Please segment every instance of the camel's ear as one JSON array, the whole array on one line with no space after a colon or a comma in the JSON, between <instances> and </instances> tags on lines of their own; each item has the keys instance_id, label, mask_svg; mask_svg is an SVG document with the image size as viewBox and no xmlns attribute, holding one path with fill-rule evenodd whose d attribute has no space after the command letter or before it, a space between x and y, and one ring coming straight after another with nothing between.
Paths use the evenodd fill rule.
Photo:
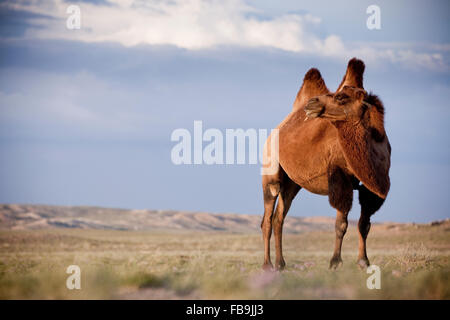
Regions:
<instances>
[{"instance_id":1,"label":"camel's ear","mask_svg":"<svg viewBox=\"0 0 450 320\"><path fill-rule=\"evenodd\" d=\"M294 103L293 110L297 110L299 108L303 107L312 97L329 93L329 91L318 69L312 67L305 75L303 80L303 84L298 93L296 99Z\"/></svg>"},{"instance_id":2,"label":"camel's ear","mask_svg":"<svg viewBox=\"0 0 450 320\"><path fill-rule=\"evenodd\" d=\"M363 88L363 74L365 69L365 65L363 61L356 58L353 58L349 61L346 73L341 83L336 91L337 92L339 92L345 86L350 86L360 88L364 89Z\"/></svg>"}]
</instances>

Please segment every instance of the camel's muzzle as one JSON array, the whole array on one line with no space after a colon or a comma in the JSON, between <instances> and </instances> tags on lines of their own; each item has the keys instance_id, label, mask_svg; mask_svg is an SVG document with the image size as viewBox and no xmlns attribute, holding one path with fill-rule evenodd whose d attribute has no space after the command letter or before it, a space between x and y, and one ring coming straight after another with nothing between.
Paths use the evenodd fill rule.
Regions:
<instances>
[{"instance_id":1,"label":"camel's muzzle","mask_svg":"<svg viewBox=\"0 0 450 320\"><path fill-rule=\"evenodd\" d=\"M304 109L306 114L307 118L314 118L318 117L324 112L325 106L318 98L311 98L307 104Z\"/></svg>"}]
</instances>

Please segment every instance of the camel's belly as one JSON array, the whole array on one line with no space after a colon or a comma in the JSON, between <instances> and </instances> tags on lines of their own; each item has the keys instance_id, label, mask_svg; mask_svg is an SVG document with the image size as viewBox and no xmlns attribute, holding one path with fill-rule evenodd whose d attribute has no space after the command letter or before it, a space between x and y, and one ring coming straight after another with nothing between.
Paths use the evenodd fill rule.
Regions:
<instances>
[{"instance_id":1,"label":"camel's belly","mask_svg":"<svg viewBox=\"0 0 450 320\"><path fill-rule=\"evenodd\" d=\"M313 193L323 195L328 195L328 176L326 171L321 172L317 172L309 171L301 166L296 166L292 169L288 167L284 168L282 164L283 168L290 178L292 180L303 188ZM304 172L314 172L310 175L305 175Z\"/></svg>"},{"instance_id":2,"label":"camel's belly","mask_svg":"<svg viewBox=\"0 0 450 320\"><path fill-rule=\"evenodd\" d=\"M313 193L323 195L328 195L328 178L326 174L308 181L297 179L297 181L293 180L298 184L303 188Z\"/></svg>"},{"instance_id":3,"label":"camel's belly","mask_svg":"<svg viewBox=\"0 0 450 320\"><path fill-rule=\"evenodd\" d=\"M303 188L315 194L328 195L329 189L328 173L330 168L338 167L349 173L347 164L342 153L338 148L332 148L321 152L312 152L306 156L300 154L291 154L288 158L281 150L280 155L280 165L289 177L292 180Z\"/></svg>"}]
</instances>

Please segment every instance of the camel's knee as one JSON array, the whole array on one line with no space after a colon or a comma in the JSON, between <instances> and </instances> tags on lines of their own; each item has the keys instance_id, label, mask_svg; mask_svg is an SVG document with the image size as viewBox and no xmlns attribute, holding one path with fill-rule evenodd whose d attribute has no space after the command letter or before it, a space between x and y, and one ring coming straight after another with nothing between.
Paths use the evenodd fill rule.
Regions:
<instances>
[{"instance_id":1,"label":"camel's knee","mask_svg":"<svg viewBox=\"0 0 450 320\"><path fill-rule=\"evenodd\" d=\"M370 230L371 225L370 221L370 217L365 216L361 216L358 223L358 229L361 235L365 240Z\"/></svg>"},{"instance_id":2,"label":"camel's knee","mask_svg":"<svg viewBox=\"0 0 450 320\"><path fill-rule=\"evenodd\" d=\"M272 224L272 220L270 218L268 219L264 217L261 223L261 229L263 233L271 233L273 225Z\"/></svg>"},{"instance_id":3,"label":"camel's knee","mask_svg":"<svg viewBox=\"0 0 450 320\"><path fill-rule=\"evenodd\" d=\"M261 222L261 230L264 231L266 230L268 226L265 218L263 218Z\"/></svg>"},{"instance_id":4,"label":"camel's knee","mask_svg":"<svg viewBox=\"0 0 450 320\"><path fill-rule=\"evenodd\" d=\"M335 226L336 236L340 238L343 238L347 230L348 224L347 218L343 219L337 219L336 222Z\"/></svg>"},{"instance_id":5,"label":"camel's knee","mask_svg":"<svg viewBox=\"0 0 450 320\"><path fill-rule=\"evenodd\" d=\"M278 234L279 233L280 233L284 223L284 218L274 217L273 221L272 221L274 232Z\"/></svg>"}]
</instances>

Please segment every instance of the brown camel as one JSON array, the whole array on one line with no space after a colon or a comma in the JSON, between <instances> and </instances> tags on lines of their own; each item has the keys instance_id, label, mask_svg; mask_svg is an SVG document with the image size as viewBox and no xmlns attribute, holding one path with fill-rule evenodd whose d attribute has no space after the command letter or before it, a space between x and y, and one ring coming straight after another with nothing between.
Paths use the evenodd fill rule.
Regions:
<instances>
[{"instance_id":1,"label":"brown camel","mask_svg":"<svg viewBox=\"0 0 450 320\"><path fill-rule=\"evenodd\" d=\"M278 169L275 174L263 175L264 217L261 225L265 248L264 269L273 269L270 257L270 240L273 228L275 238L276 258L275 268L279 270L284 268L285 262L282 253L282 231L284 219L296 194L303 188L313 193L328 196L330 205L337 210L335 229L336 235L334 252L329 267L335 269L342 263L341 254L342 241L347 229L347 215L351 208L353 199L353 190L358 190L361 207L361 214L358 225L359 243L358 264L362 269L370 265L366 252L366 240L370 227L370 218L382 205L388 193L390 185L389 174L391 148L384 127L384 108L380 98L363 90L363 73L366 65L360 60L354 58L349 61L346 73L336 92L330 93L317 69L310 69L306 74L301 88L295 100L292 112L278 125L279 135ZM265 145L265 157L275 157L271 153L271 135ZM278 197L278 201L275 211L273 210Z\"/></svg>"}]
</instances>

